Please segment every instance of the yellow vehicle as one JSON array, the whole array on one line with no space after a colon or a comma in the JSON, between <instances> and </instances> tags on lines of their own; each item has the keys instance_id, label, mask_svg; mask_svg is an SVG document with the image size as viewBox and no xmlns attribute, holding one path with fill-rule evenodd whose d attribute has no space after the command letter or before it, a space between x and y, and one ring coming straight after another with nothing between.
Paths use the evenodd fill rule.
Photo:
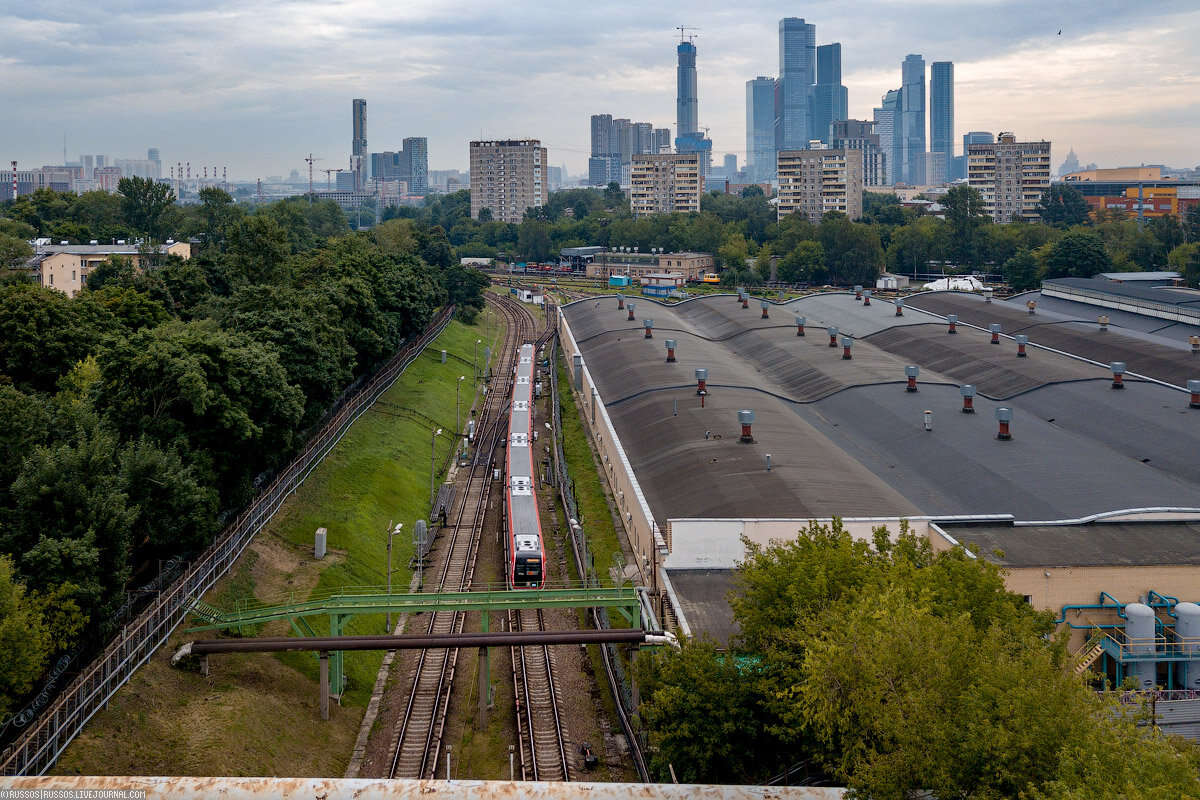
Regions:
<instances>
[{"instance_id":1,"label":"yellow vehicle","mask_svg":"<svg viewBox=\"0 0 1200 800\"><path fill-rule=\"evenodd\" d=\"M717 284L720 282L720 278L717 274L713 273L708 273L703 276L702 282L708 284Z\"/></svg>"}]
</instances>

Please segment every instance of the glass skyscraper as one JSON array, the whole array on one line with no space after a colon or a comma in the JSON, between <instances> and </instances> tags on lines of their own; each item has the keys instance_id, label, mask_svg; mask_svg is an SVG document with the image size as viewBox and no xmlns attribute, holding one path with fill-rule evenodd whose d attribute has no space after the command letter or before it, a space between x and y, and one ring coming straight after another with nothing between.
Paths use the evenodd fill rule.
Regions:
<instances>
[{"instance_id":1,"label":"glass skyscraper","mask_svg":"<svg viewBox=\"0 0 1200 800\"><path fill-rule=\"evenodd\" d=\"M931 63L929 92L930 138L930 152L944 154L940 160L933 162L943 165L938 174L929 176L930 180L942 182L951 177L949 173L952 162L954 145L954 85L953 62L941 61Z\"/></svg>"},{"instance_id":2,"label":"glass skyscraper","mask_svg":"<svg viewBox=\"0 0 1200 800\"><path fill-rule=\"evenodd\" d=\"M677 137L683 138L698 132L698 108L696 59L697 49L694 43L689 41L681 41L677 48L678 61L677 74Z\"/></svg>"},{"instance_id":3,"label":"glass skyscraper","mask_svg":"<svg viewBox=\"0 0 1200 800\"><path fill-rule=\"evenodd\" d=\"M911 184L925 184L925 166L926 138L925 127L926 115L925 62L921 55L909 54L902 65L901 109L901 162L897 178Z\"/></svg>"},{"instance_id":4,"label":"glass skyscraper","mask_svg":"<svg viewBox=\"0 0 1200 800\"><path fill-rule=\"evenodd\" d=\"M760 76L746 82L746 168L748 180L755 183L766 183L774 180L776 170L774 85L776 81L771 77Z\"/></svg>"},{"instance_id":5,"label":"glass skyscraper","mask_svg":"<svg viewBox=\"0 0 1200 800\"><path fill-rule=\"evenodd\" d=\"M846 87L841 83L841 47L840 42L816 47L816 84L813 90L810 139L819 139L828 145L830 141L830 124L835 121L844 120L848 118L848 95Z\"/></svg>"},{"instance_id":6,"label":"glass skyscraper","mask_svg":"<svg viewBox=\"0 0 1200 800\"><path fill-rule=\"evenodd\" d=\"M777 150L795 150L806 149L811 135L812 117L810 107L815 80L816 62L815 25L808 24L801 18L785 18L779 21L779 75L776 91L776 114L775 129Z\"/></svg>"},{"instance_id":7,"label":"glass skyscraper","mask_svg":"<svg viewBox=\"0 0 1200 800\"><path fill-rule=\"evenodd\" d=\"M902 180L899 170L899 160L901 149L900 100L901 90L889 90L881 99L881 107L874 109L874 120L880 143L880 149L884 152L886 181L890 185Z\"/></svg>"}]
</instances>

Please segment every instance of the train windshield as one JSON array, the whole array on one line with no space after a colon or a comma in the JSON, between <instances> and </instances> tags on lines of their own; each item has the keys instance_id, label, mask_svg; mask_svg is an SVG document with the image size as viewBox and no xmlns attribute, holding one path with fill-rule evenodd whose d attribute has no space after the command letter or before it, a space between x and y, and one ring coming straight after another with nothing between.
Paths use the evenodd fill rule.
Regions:
<instances>
[{"instance_id":1,"label":"train windshield","mask_svg":"<svg viewBox=\"0 0 1200 800\"><path fill-rule=\"evenodd\" d=\"M536 588L542 584L542 564L540 558L519 556L515 559L513 580L514 586L527 586Z\"/></svg>"}]
</instances>

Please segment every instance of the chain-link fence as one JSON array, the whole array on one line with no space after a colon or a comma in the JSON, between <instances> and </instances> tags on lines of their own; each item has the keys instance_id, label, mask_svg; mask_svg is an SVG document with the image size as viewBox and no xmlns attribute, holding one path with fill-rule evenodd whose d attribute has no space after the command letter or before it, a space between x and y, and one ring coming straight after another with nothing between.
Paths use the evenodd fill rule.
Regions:
<instances>
[{"instance_id":1,"label":"chain-link fence","mask_svg":"<svg viewBox=\"0 0 1200 800\"><path fill-rule=\"evenodd\" d=\"M176 582L161 591L144 611L122 628L102 653L77 676L30 726L28 730L4 751L0 773L8 775L43 774L89 720L133 674L147 660L185 618L194 600L203 595L224 575L251 540L354 423L444 329L453 315L453 306L439 312L422 335L406 343L370 380L339 400L340 406L299 453Z\"/></svg>"}]
</instances>

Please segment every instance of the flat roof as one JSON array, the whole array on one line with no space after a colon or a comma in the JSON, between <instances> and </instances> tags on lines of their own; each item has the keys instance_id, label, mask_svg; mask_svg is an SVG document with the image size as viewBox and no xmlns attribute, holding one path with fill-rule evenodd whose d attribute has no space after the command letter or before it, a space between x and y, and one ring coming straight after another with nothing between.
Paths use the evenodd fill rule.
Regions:
<instances>
[{"instance_id":1,"label":"flat roof","mask_svg":"<svg viewBox=\"0 0 1200 800\"><path fill-rule=\"evenodd\" d=\"M723 646L728 646L730 640L737 632L737 626L733 619L728 597L735 587L735 572L731 569L667 569L668 578L674 591L673 596L677 609L694 633L702 632L711 637Z\"/></svg>"},{"instance_id":2,"label":"flat roof","mask_svg":"<svg viewBox=\"0 0 1200 800\"><path fill-rule=\"evenodd\" d=\"M977 545L981 557L1009 568L1035 567L1139 566L1200 565L1200 522L1096 522L1082 525L976 525L960 527L941 524L948 533L966 545Z\"/></svg>"},{"instance_id":3,"label":"flat roof","mask_svg":"<svg viewBox=\"0 0 1200 800\"><path fill-rule=\"evenodd\" d=\"M1113 280L1089 278L1060 278L1044 280L1043 285L1067 287L1086 290L1116 297L1151 301L1183 307L1200 307L1200 291L1181 287L1167 286L1145 286L1138 283L1123 283Z\"/></svg>"}]
</instances>

